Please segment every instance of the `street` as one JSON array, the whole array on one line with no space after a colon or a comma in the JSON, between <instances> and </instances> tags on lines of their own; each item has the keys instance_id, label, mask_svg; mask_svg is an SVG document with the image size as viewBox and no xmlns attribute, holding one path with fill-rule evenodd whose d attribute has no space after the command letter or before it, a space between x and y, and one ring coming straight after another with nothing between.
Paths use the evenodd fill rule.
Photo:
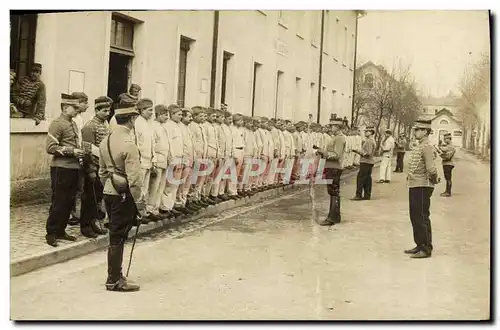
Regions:
<instances>
[{"instance_id":1,"label":"street","mask_svg":"<svg viewBox=\"0 0 500 330\"><path fill-rule=\"evenodd\" d=\"M438 196L444 189L444 182L437 186L432 197L431 212L434 251L431 259L410 259L403 250L414 246L408 211L408 191L405 180L407 173L393 173L391 184L378 184L378 167L373 170L373 200L357 202L348 199L354 196L356 176L350 176L342 186L342 223L329 228L314 226L308 190L232 217L222 218L208 226L176 235L161 233L151 238L138 240L129 277L141 285L141 291L132 293L107 292L104 288L106 277L106 251L101 251L23 275L11 279L11 320L50 319L65 320L285 320L476 320L489 318L490 300L490 168L467 154L457 151L454 173L453 195L450 199ZM316 193L317 216L326 217L328 205L326 186L317 186ZM126 272L131 244L127 244L123 265Z\"/></svg>"}]
</instances>

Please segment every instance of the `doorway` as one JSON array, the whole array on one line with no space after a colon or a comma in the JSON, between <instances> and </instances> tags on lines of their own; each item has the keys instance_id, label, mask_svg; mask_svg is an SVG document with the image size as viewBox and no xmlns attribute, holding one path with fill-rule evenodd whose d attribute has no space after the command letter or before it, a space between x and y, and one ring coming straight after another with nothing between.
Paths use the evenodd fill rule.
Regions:
<instances>
[{"instance_id":1,"label":"doorway","mask_svg":"<svg viewBox=\"0 0 500 330\"><path fill-rule=\"evenodd\" d=\"M108 96L113 100L113 104L110 117L113 116L115 107L118 103L118 96L123 93L128 93L128 87L129 65L133 57L113 52L110 52L109 70L108 81Z\"/></svg>"}]
</instances>

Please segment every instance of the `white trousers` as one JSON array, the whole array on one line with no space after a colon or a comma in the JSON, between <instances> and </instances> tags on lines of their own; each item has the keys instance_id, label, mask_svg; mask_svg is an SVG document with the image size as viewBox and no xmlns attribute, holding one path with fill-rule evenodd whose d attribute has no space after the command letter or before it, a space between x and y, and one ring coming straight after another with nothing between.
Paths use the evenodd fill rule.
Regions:
<instances>
[{"instance_id":1,"label":"white trousers","mask_svg":"<svg viewBox=\"0 0 500 330\"><path fill-rule=\"evenodd\" d=\"M391 180L391 175L392 171L391 169L392 157L383 156L381 160L380 169L380 180Z\"/></svg>"},{"instance_id":2,"label":"white trousers","mask_svg":"<svg viewBox=\"0 0 500 330\"><path fill-rule=\"evenodd\" d=\"M148 205L151 209L150 212L157 214L161 203L163 194L167 181L166 182L167 174L167 170L165 169L157 168L157 176L150 178L149 194Z\"/></svg>"}]
</instances>

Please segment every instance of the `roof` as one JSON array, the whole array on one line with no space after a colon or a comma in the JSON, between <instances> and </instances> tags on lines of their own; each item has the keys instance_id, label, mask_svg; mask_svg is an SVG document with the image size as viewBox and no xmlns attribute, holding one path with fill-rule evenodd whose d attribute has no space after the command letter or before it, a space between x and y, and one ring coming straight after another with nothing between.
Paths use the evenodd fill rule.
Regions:
<instances>
[{"instance_id":1,"label":"roof","mask_svg":"<svg viewBox=\"0 0 500 330\"><path fill-rule=\"evenodd\" d=\"M454 121L459 124L460 124L460 122L454 118L452 112L447 109L443 108L434 115L433 116L430 120L433 121L437 119L439 117L443 115L448 117L450 119Z\"/></svg>"}]
</instances>

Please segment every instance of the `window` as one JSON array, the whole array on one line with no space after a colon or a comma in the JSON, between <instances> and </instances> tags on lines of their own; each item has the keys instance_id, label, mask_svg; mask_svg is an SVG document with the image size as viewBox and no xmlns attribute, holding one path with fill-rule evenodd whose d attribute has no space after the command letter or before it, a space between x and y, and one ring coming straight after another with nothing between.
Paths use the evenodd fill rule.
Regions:
<instances>
[{"instance_id":1,"label":"window","mask_svg":"<svg viewBox=\"0 0 500 330\"><path fill-rule=\"evenodd\" d=\"M129 55L133 56L133 44L134 26L133 22L117 16L112 16L111 35L111 46L112 50L119 52L125 51Z\"/></svg>"},{"instance_id":2,"label":"window","mask_svg":"<svg viewBox=\"0 0 500 330\"><path fill-rule=\"evenodd\" d=\"M310 84L310 110L313 115L316 114L317 108L317 96L315 84L316 83L312 82Z\"/></svg>"},{"instance_id":3,"label":"window","mask_svg":"<svg viewBox=\"0 0 500 330\"><path fill-rule=\"evenodd\" d=\"M364 87L366 88L370 88L370 89L374 87L374 81L373 74L369 73L366 73L364 79Z\"/></svg>"},{"instance_id":4,"label":"window","mask_svg":"<svg viewBox=\"0 0 500 330\"><path fill-rule=\"evenodd\" d=\"M255 108L260 104L261 86L261 67L262 65L254 61L253 76L252 98L252 103L251 112L253 117L255 114Z\"/></svg>"},{"instance_id":5,"label":"window","mask_svg":"<svg viewBox=\"0 0 500 330\"><path fill-rule=\"evenodd\" d=\"M327 56L330 52L330 43L331 45L330 38L331 35L330 30L330 22L329 15L330 17L330 12L328 9L326 12L325 10L324 25L324 39L323 52L327 54Z\"/></svg>"},{"instance_id":6,"label":"window","mask_svg":"<svg viewBox=\"0 0 500 330\"><path fill-rule=\"evenodd\" d=\"M334 53L337 60L338 61L340 56L341 42L341 35L340 22L339 18L336 18L335 31L335 36L334 36L336 40L335 51Z\"/></svg>"},{"instance_id":7,"label":"window","mask_svg":"<svg viewBox=\"0 0 500 330\"><path fill-rule=\"evenodd\" d=\"M279 15L278 24L283 27L286 28L287 28L287 24L286 15L285 11L281 10L279 10Z\"/></svg>"},{"instance_id":8,"label":"window","mask_svg":"<svg viewBox=\"0 0 500 330\"><path fill-rule=\"evenodd\" d=\"M456 130L453 132L453 136L461 137L463 135L462 131L458 130Z\"/></svg>"},{"instance_id":9,"label":"window","mask_svg":"<svg viewBox=\"0 0 500 330\"><path fill-rule=\"evenodd\" d=\"M297 121L298 115L300 113L301 105L301 78L297 77L296 77L295 82L295 96L294 94L295 99L294 102L293 115L292 119Z\"/></svg>"},{"instance_id":10,"label":"window","mask_svg":"<svg viewBox=\"0 0 500 330\"><path fill-rule=\"evenodd\" d=\"M449 123L447 120L443 119L441 120L440 120L439 124L442 125L448 125Z\"/></svg>"},{"instance_id":11,"label":"window","mask_svg":"<svg viewBox=\"0 0 500 330\"><path fill-rule=\"evenodd\" d=\"M304 39L304 34L305 36L304 30L304 26L308 25L307 24L307 12L305 11L295 11L296 16L297 28L296 34L299 38Z\"/></svg>"},{"instance_id":12,"label":"window","mask_svg":"<svg viewBox=\"0 0 500 330\"><path fill-rule=\"evenodd\" d=\"M226 103L226 99L227 79L228 64L233 54L230 53L225 51L223 53L223 61L222 76L221 97L221 103Z\"/></svg>"},{"instance_id":13,"label":"window","mask_svg":"<svg viewBox=\"0 0 500 330\"><path fill-rule=\"evenodd\" d=\"M37 21L37 15L29 14L31 15L10 15L10 69L16 72L16 78L27 76L30 74L31 67L34 62L34 57Z\"/></svg>"},{"instance_id":14,"label":"window","mask_svg":"<svg viewBox=\"0 0 500 330\"><path fill-rule=\"evenodd\" d=\"M177 104L181 107L185 107L186 87L187 67L187 63L188 53L190 49L193 40L183 36L182 35L180 41L179 64L178 84L177 99Z\"/></svg>"},{"instance_id":15,"label":"window","mask_svg":"<svg viewBox=\"0 0 500 330\"><path fill-rule=\"evenodd\" d=\"M274 118L282 117L283 101L283 77L284 73L281 71L277 71L276 89L275 110Z\"/></svg>"},{"instance_id":16,"label":"window","mask_svg":"<svg viewBox=\"0 0 500 330\"><path fill-rule=\"evenodd\" d=\"M311 23L311 44L316 47L318 46L318 40L320 36L321 20L321 11L312 11L313 15Z\"/></svg>"},{"instance_id":17,"label":"window","mask_svg":"<svg viewBox=\"0 0 500 330\"><path fill-rule=\"evenodd\" d=\"M331 114L337 113L336 112L336 91L334 90L332 90L331 101Z\"/></svg>"}]
</instances>

